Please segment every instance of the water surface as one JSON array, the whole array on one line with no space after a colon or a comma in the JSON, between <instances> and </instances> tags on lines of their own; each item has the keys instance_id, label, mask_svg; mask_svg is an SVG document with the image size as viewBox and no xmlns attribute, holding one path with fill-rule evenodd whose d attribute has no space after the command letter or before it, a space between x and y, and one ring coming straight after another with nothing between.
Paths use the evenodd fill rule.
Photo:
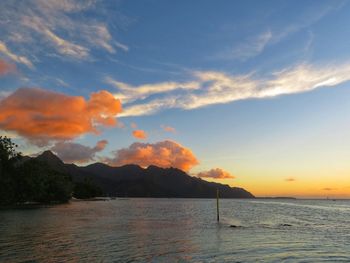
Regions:
<instances>
[{"instance_id":1,"label":"water surface","mask_svg":"<svg viewBox=\"0 0 350 263\"><path fill-rule=\"evenodd\" d=\"M202 199L135 199L89 202L78 202L46 208L34 209L0 211L0 262L185 262L306 262L339 261L350 262L350 201L304 200L242 200L238 199L220 200L221 222L216 223L216 200ZM236 228L231 228L230 225L236 225Z\"/></svg>"}]
</instances>

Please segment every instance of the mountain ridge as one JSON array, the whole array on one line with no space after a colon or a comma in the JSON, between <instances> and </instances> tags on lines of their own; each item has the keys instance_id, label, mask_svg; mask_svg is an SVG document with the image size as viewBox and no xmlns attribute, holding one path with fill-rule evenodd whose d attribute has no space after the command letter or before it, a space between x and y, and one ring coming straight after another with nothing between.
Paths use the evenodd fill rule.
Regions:
<instances>
[{"instance_id":1,"label":"mountain ridge","mask_svg":"<svg viewBox=\"0 0 350 263\"><path fill-rule=\"evenodd\" d=\"M45 163L53 169L59 171L67 173L72 177L73 181L82 181L88 178L101 187L105 195L112 196L145 197L203 198L215 198L217 189L219 190L221 198L255 198L254 195L242 188L206 181L200 178L191 176L179 169L171 167L169 168L163 168L152 165L146 168L133 164L129 164L117 167L113 167L103 163L98 162L84 166L78 166L74 164L66 164L60 158L50 151L45 151L34 159Z\"/></svg>"}]
</instances>

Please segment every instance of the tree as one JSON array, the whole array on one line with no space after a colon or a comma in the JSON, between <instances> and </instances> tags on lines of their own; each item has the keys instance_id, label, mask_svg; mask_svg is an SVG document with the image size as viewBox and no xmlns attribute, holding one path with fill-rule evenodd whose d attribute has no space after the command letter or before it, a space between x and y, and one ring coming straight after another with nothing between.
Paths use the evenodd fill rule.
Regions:
<instances>
[{"instance_id":1,"label":"tree","mask_svg":"<svg viewBox=\"0 0 350 263\"><path fill-rule=\"evenodd\" d=\"M51 168L45 163L30 158L20 161L21 155L16 149L17 145L12 142L10 138L0 136L0 205L9 205L27 202L52 203L61 203L69 201L71 197L73 186L72 180L70 176L64 173L56 171Z\"/></svg>"},{"instance_id":2,"label":"tree","mask_svg":"<svg viewBox=\"0 0 350 263\"><path fill-rule=\"evenodd\" d=\"M33 159L25 162L17 169L18 194L17 198L18 202L27 202L25 201L44 203L63 203L70 200L73 188L72 180L70 176L52 169L45 163Z\"/></svg>"},{"instance_id":3,"label":"tree","mask_svg":"<svg viewBox=\"0 0 350 263\"><path fill-rule=\"evenodd\" d=\"M11 139L5 136L0 136L0 174L3 172L7 172L11 171L14 167L14 163L20 159L22 154L15 149L18 147L16 144L11 141Z\"/></svg>"},{"instance_id":4,"label":"tree","mask_svg":"<svg viewBox=\"0 0 350 263\"><path fill-rule=\"evenodd\" d=\"M11 141L11 139L5 136L0 136L0 204L9 204L15 202L16 198L17 189L16 188L16 179L13 175L15 174L15 168L16 170L15 164L21 157L21 153L16 150L18 146Z\"/></svg>"},{"instance_id":5,"label":"tree","mask_svg":"<svg viewBox=\"0 0 350 263\"><path fill-rule=\"evenodd\" d=\"M84 181L75 183L74 188L73 195L75 198L82 199L92 198L97 196L101 196L103 193L102 189L98 186L89 178L85 178Z\"/></svg>"}]
</instances>

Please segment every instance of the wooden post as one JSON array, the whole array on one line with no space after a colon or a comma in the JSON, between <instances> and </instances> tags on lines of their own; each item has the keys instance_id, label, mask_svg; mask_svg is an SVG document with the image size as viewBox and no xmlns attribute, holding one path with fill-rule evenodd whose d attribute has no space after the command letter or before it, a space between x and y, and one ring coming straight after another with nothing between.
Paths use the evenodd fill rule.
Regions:
<instances>
[{"instance_id":1,"label":"wooden post","mask_svg":"<svg viewBox=\"0 0 350 263\"><path fill-rule=\"evenodd\" d=\"M219 189L217 189L217 193L216 197L217 201L216 199L217 203L217 220L219 223Z\"/></svg>"}]
</instances>

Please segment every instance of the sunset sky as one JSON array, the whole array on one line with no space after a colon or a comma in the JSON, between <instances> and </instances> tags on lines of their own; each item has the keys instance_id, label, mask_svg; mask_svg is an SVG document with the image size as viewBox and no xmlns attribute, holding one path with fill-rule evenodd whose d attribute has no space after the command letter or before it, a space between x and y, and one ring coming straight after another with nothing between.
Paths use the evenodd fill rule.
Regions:
<instances>
[{"instance_id":1,"label":"sunset sky","mask_svg":"<svg viewBox=\"0 0 350 263\"><path fill-rule=\"evenodd\" d=\"M33 155L49 149L66 161L82 165L93 162L100 161L113 165L135 163L144 167L153 164L165 167L173 166L205 179L244 188L258 196L335 197L350 197L350 1L207 1L203 0L183 1L164 0L128 1L29 0L25 1L1 0L0 5L0 134L12 137L24 154Z\"/></svg>"}]
</instances>

